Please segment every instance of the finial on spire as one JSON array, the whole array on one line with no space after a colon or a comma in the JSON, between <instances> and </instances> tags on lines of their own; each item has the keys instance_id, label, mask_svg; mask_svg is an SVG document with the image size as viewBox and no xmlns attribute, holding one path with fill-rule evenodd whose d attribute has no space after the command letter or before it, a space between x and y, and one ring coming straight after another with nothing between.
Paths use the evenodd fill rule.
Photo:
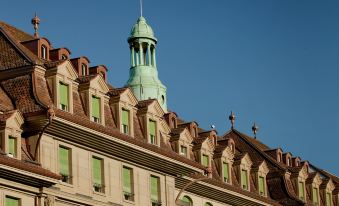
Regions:
<instances>
[{"instance_id":1,"label":"finial on spire","mask_svg":"<svg viewBox=\"0 0 339 206\"><path fill-rule=\"evenodd\" d=\"M40 24L40 20L37 16L36 11L35 14L34 18L32 18L31 22L34 26L35 34L34 32L34 37L37 38L39 37L38 30L38 25Z\"/></svg>"},{"instance_id":2,"label":"finial on spire","mask_svg":"<svg viewBox=\"0 0 339 206\"><path fill-rule=\"evenodd\" d=\"M143 4L142 0L140 0L140 15L142 18L143 14Z\"/></svg>"},{"instance_id":3,"label":"finial on spire","mask_svg":"<svg viewBox=\"0 0 339 206\"><path fill-rule=\"evenodd\" d=\"M229 116L229 120L230 120L232 125L231 128L232 129L234 129L234 125L236 117L233 112L232 110L231 113Z\"/></svg>"},{"instance_id":4,"label":"finial on spire","mask_svg":"<svg viewBox=\"0 0 339 206\"><path fill-rule=\"evenodd\" d=\"M259 129L260 128L256 125L255 121L252 127L252 129L254 136L255 140L256 139L256 135Z\"/></svg>"}]
</instances>

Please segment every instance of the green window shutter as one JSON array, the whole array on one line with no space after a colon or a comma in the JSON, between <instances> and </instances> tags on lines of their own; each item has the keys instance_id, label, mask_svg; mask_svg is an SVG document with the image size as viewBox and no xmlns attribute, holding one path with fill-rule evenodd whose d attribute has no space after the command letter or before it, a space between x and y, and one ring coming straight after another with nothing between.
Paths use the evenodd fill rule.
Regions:
<instances>
[{"instance_id":1,"label":"green window shutter","mask_svg":"<svg viewBox=\"0 0 339 206\"><path fill-rule=\"evenodd\" d=\"M61 105L65 105L66 107L67 109L68 107L69 102L68 100L69 94L68 96L69 91L68 89L68 85L64 84L60 82L59 84L60 98L60 103Z\"/></svg>"},{"instance_id":2,"label":"green window shutter","mask_svg":"<svg viewBox=\"0 0 339 206\"><path fill-rule=\"evenodd\" d=\"M247 190L248 188L248 179L247 172L246 170L242 170L241 173L241 182L242 188Z\"/></svg>"},{"instance_id":3,"label":"green window shutter","mask_svg":"<svg viewBox=\"0 0 339 206\"><path fill-rule=\"evenodd\" d=\"M224 182L228 182L229 180L229 164L224 162L223 163L223 180Z\"/></svg>"},{"instance_id":4,"label":"green window shutter","mask_svg":"<svg viewBox=\"0 0 339 206\"><path fill-rule=\"evenodd\" d=\"M318 188L313 188L312 193L312 200L315 205L318 205L319 201L318 203Z\"/></svg>"},{"instance_id":5,"label":"green window shutter","mask_svg":"<svg viewBox=\"0 0 339 206\"><path fill-rule=\"evenodd\" d=\"M92 116L96 118L100 119L100 98L93 96L92 97Z\"/></svg>"},{"instance_id":6,"label":"green window shutter","mask_svg":"<svg viewBox=\"0 0 339 206\"><path fill-rule=\"evenodd\" d=\"M125 125L129 126L129 111L127 110L122 110L122 124Z\"/></svg>"},{"instance_id":7,"label":"green window shutter","mask_svg":"<svg viewBox=\"0 0 339 206\"><path fill-rule=\"evenodd\" d=\"M259 192L261 195L265 195L265 181L264 177L260 176L259 179Z\"/></svg>"},{"instance_id":8,"label":"green window shutter","mask_svg":"<svg viewBox=\"0 0 339 206\"><path fill-rule=\"evenodd\" d=\"M5 206L19 206L19 202L20 200L15 198L9 197L6 196Z\"/></svg>"},{"instance_id":9,"label":"green window shutter","mask_svg":"<svg viewBox=\"0 0 339 206\"><path fill-rule=\"evenodd\" d=\"M16 138L12 137L9 137L8 142L8 153L13 154L11 155L16 156Z\"/></svg>"},{"instance_id":10,"label":"green window shutter","mask_svg":"<svg viewBox=\"0 0 339 206\"><path fill-rule=\"evenodd\" d=\"M181 146L181 155L187 156L187 147L183 146Z\"/></svg>"},{"instance_id":11,"label":"green window shutter","mask_svg":"<svg viewBox=\"0 0 339 206\"><path fill-rule=\"evenodd\" d=\"M304 196L305 198L304 193L304 183L303 182L299 182L298 186L299 192L299 198L304 200Z\"/></svg>"},{"instance_id":12,"label":"green window shutter","mask_svg":"<svg viewBox=\"0 0 339 206\"><path fill-rule=\"evenodd\" d=\"M123 167L123 191L127 193L132 193L132 169Z\"/></svg>"},{"instance_id":13,"label":"green window shutter","mask_svg":"<svg viewBox=\"0 0 339 206\"><path fill-rule=\"evenodd\" d=\"M156 139L156 122L152 120L149 120L149 131L150 141L153 145L154 144L156 143L155 137Z\"/></svg>"},{"instance_id":14,"label":"green window shutter","mask_svg":"<svg viewBox=\"0 0 339 206\"><path fill-rule=\"evenodd\" d=\"M99 185L103 184L102 183L102 160L95 157L92 157L92 165L93 169L92 167L93 177L93 183Z\"/></svg>"},{"instance_id":15,"label":"green window shutter","mask_svg":"<svg viewBox=\"0 0 339 206\"><path fill-rule=\"evenodd\" d=\"M60 174L67 176L70 176L70 172L69 157L69 149L61 147L59 147L59 164Z\"/></svg>"},{"instance_id":16,"label":"green window shutter","mask_svg":"<svg viewBox=\"0 0 339 206\"><path fill-rule=\"evenodd\" d=\"M207 155L203 155L202 158L202 165L206 167L210 166L209 165L209 156Z\"/></svg>"},{"instance_id":17,"label":"green window shutter","mask_svg":"<svg viewBox=\"0 0 339 206\"><path fill-rule=\"evenodd\" d=\"M332 202L331 193L326 193L326 206L332 206Z\"/></svg>"},{"instance_id":18,"label":"green window shutter","mask_svg":"<svg viewBox=\"0 0 339 206\"><path fill-rule=\"evenodd\" d=\"M159 201L159 190L158 192L159 186L159 178L157 177L151 176L150 185L151 183L151 200L158 201Z\"/></svg>"}]
</instances>

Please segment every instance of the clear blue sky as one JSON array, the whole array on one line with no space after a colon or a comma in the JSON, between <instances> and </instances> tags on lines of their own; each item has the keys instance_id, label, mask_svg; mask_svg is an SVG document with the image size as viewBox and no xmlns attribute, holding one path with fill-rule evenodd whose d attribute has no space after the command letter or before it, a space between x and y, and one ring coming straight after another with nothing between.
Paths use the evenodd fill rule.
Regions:
<instances>
[{"instance_id":1,"label":"clear blue sky","mask_svg":"<svg viewBox=\"0 0 339 206\"><path fill-rule=\"evenodd\" d=\"M220 136L231 127L227 117L232 109L237 115L236 129L251 135L251 125L255 120L260 128L257 138L273 148L278 147L331 172L339 175L339 45L339 1L321 0L170 0L144 0L144 15L153 29L158 40L157 61L160 78L167 87L169 108L178 113L180 117L186 120L196 120L201 127L208 129L210 124L215 124ZM54 47L68 47L72 52L72 57L84 55L90 59L92 64L106 64L109 68L109 82L116 87L122 87L128 79L129 63L129 51L127 41L130 29L139 16L139 7L138 0L91 1L63 0L54 1L30 0L2 0L0 19L26 31L34 33L30 21L35 11L41 19L40 33L51 41Z\"/></svg>"}]
</instances>

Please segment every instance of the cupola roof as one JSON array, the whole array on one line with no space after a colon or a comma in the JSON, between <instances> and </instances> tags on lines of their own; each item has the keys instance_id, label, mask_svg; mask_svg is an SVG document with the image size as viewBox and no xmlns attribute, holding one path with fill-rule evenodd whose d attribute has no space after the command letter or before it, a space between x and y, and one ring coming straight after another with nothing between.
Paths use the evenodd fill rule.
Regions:
<instances>
[{"instance_id":1,"label":"cupola roof","mask_svg":"<svg viewBox=\"0 0 339 206\"><path fill-rule=\"evenodd\" d=\"M154 40L156 41L158 40L154 37L154 33L153 30L150 25L147 24L146 19L142 16L140 16L137 21L133 26L131 30L129 39L138 38L149 38Z\"/></svg>"}]
</instances>

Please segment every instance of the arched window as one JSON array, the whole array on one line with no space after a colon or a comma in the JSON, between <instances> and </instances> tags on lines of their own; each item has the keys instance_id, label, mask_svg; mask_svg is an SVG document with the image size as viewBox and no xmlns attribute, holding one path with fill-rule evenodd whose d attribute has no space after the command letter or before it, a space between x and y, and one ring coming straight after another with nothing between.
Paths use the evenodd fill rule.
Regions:
<instances>
[{"instance_id":1,"label":"arched window","mask_svg":"<svg viewBox=\"0 0 339 206\"><path fill-rule=\"evenodd\" d=\"M181 200L182 205L187 206L193 206L193 202L191 198L188 196L184 196Z\"/></svg>"},{"instance_id":2,"label":"arched window","mask_svg":"<svg viewBox=\"0 0 339 206\"><path fill-rule=\"evenodd\" d=\"M177 128L176 118L174 117L173 116L172 121L173 128Z\"/></svg>"},{"instance_id":3,"label":"arched window","mask_svg":"<svg viewBox=\"0 0 339 206\"><path fill-rule=\"evenodd\" d=\"M82 64L81 67L81 74L84 76L88 75L87 74L87 66L84 64Z\"/></svg>"},{"instance_id":4,"label":"arched window","mask_svg":"<svg viewBox=\"0 0 339 206\"><path fill-rule=\"evenodd\" d=\"M211 203L207 202L203 205L206 206L213 206Z\"/></svg>"},{"instance_id":5,"label":"arched window","mask_svg":"<svg viewBox=\"0 0 339 206\"><path fill-rule=\"evenodd\" d=\"M47 47L44 45L42 45L41 48L41 58L43 59L47 59Z\"/></svg>"},{"instance_id":6,"label":"arched window","mask_svg":"<svg viewBox=\"0 0 339 206\"><path fill-rule=\"evenodd\" d=\"M62 54L61 59L64 60L68 59L68 57L64 54Z\"/></svg>"}]
</instances>

